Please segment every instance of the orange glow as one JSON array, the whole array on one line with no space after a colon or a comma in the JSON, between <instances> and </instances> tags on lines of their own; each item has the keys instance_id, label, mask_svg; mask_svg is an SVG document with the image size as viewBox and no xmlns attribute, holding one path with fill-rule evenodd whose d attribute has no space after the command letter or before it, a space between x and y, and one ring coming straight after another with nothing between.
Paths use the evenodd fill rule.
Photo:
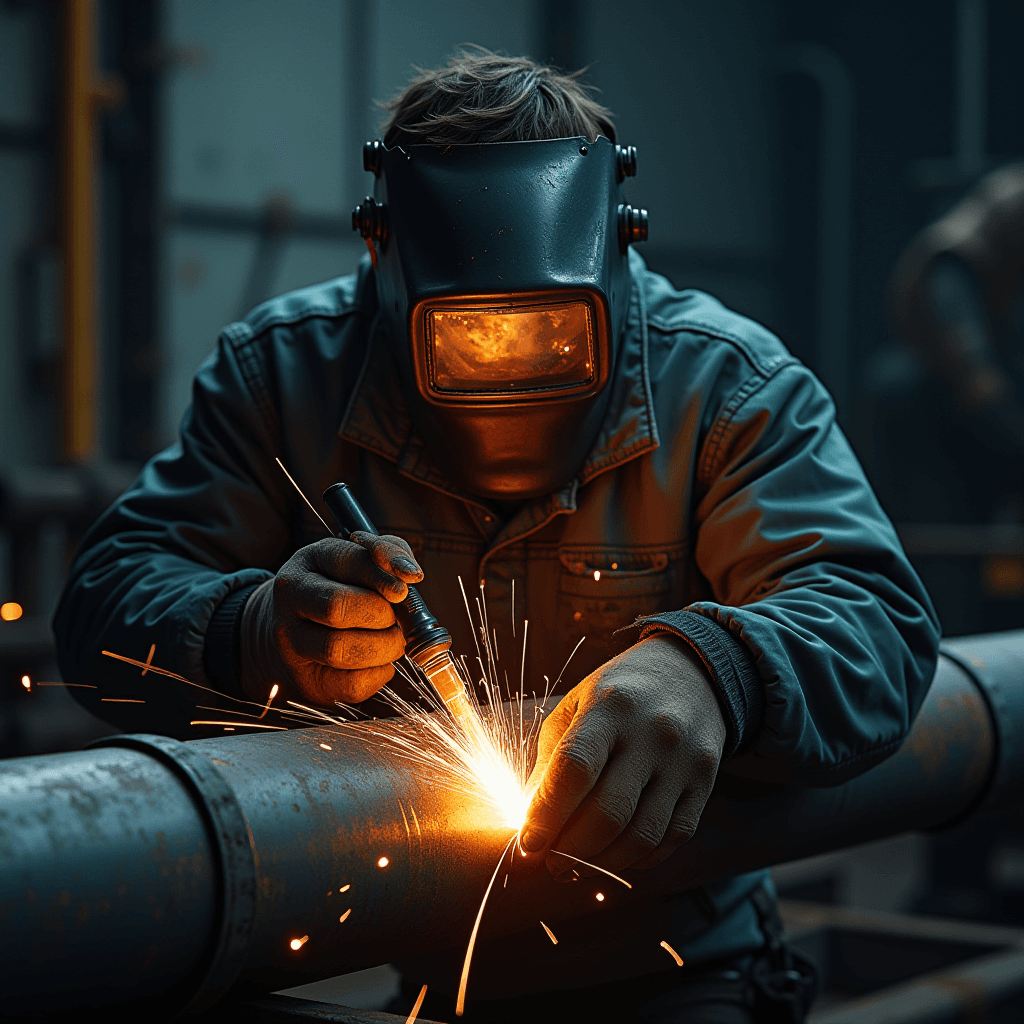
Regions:
<instances>
[{"instance_id":1,"label":"orange glow","mask_svg":"<svg viewBox=\"0 0 1024 1024\"><path fill-rule=\"evenodd\" d=\"M618 567L618 563L614 561L611 565L612 570L616 570Z\"/></svg>"},{"instance_id":2,"label":"orange glow","mask_svg":"<svg viewBox=\"0 0 1024 1024\"><path fill-rule=\"evenodd\" d=\"M322 743L319 745L321 749L328 751L332 751L333 748L329 745L325 743Z\"/></svg>"},{"instance_id":3,"label":"orange glow","mask_svg":"<svg viewBox=\"0 0 1024 1024\"><path fill-rule=\"evenodd\" d=\"M377 862L377 866L382 869L387 867L390 862L388 856L381 856Z\"/></svg>"},{"instance_id":4,"label":"orange glow","mask_svg":"<svg viewBox=\"0 0 1024 1024\"><path fill-rule=\"evenodd\" d=\"M431 373L433 386L441 391L464 392L504 392L542 388L570 388L584 386L593 379L592 364L593 327L589 305L581 300L523 309L437 309L427 313L427 327L430 337Z\"/></svg>"},{"instance_id":5,"label":"orange glow","mask_svg":"<svg viewBox=\"0 0 1024 1024\"><path fill-rule=\"evenodd\" d=\"M683 966L684 961L674 949L665 941L663 940L658 944L667 951L673 958L676 962L677 966Z\"/></svg>"},{"instance_id":6,"label":"orange glow","mask_svg":"<svg viewBox=\"0 0 1024 1024\"><path fill-rule=\"evenodd\" d=\"M601 892L597 892L595 898L600 902L604 902L605 898L604 894Z\"/></svg>"},{"instance_id":7,"label":"orange glow","mask_svg":"<svg viewBox=\"0 0 1024 1024\"><path fill-rule=\"evenodd\" d=\"M21 678L21 684L27 691L31 691L31 678L27 675L23 675Z\"/></svg>"},{"instance_id":8,"label":"orange glow","mask_svg":"<svg viewBox=\"0 0 1024 1024\"><path fill-rule=\"evenodd\" d=\"M5 602L0 607L0 620L7 621L15 621L23 616L23 609L21 605L15 602Z\"/></svg>"},{"instance_id":9,"label":"orange glow","mask_svg":"<svg viewBox=\"0 0 1024 1024\"><path fill-rule=\"evenodd\" d=\"M557 945L558 941L557 939L549 927L542 921L540 921L541 926L553 944Z\"/></svg>"},{"instance_id":10,"label":"orange glow","mask_svg":"<svg viewBox=\"0 0 1024 1024\"><path fill-rule=\"evenodd\" d=\"M404 1024L414 1024L422 1006L429 985L424 984L421 989L412 1009Z\"/></svg>"},{"instance_id":11,"label":"orange glow","mask_svg":"<svg viewBox=\"0 0 1024 1024\"><path fill-rule=\"evenodd\" d=\"M289 944L291 949L295 951L299 950L308 940L309 936L307 935L302 936L304 937L292 939Z\"/></svg>"},{"instance_id":12,"label":"orange glow","mask_svg":"<svg viewBox=\"0 0 1024 1024\"><path fill-rule=\"evenodd\" d=\"M339 919L339 923L343 923L350 915L352 911L351 907L341 915Z\"/></svg>"}]
</instances>

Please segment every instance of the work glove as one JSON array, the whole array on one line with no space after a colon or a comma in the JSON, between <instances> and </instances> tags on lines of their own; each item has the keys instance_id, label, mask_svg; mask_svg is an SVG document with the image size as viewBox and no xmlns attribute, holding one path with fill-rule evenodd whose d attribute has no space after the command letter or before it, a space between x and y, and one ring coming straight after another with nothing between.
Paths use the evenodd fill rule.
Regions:
<instances>
[{"instance_id":1,"label":"work glove","mask_svg":"<svg viewBox=\"0 0 1024 1024\"><path fill-rule=\"evenodd\" d=\"M242 617L240 661L243 690L251 700L264 702L274 683L279 685L284 699L330 707L337 701L359 704L377 692L394 676L393 662L404 654L405 642L391 606L406 599L409 583L419 582L423 575L407 543L396 536L378 536L357 532L349 540L325 539L299 549L272 578L256 589L247 601Z\"/></svg>"},{"instance_id":2,"label":"work glove","mask_svg":"<svg viewBox=\"0 0 1024 1024\"><path fill-rule=\"evenodd\" d=\"M644 640L602 666L570 691L548 716L540 732L538 758L530 783L536 787L520 842L527 852L547 851L547 866L560 881L595 874L555 850L613 870L653 868L693 835L716 778L727 731L705 667L685 642L667 633Z\"/></svg>"}]
</instances>

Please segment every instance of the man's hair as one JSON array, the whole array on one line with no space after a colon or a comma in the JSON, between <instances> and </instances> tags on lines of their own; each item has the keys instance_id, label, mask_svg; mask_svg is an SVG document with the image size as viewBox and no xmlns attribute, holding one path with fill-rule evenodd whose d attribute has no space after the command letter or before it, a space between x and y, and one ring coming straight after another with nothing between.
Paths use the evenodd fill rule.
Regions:
<instances>
[{"instance_id":1,"label":"man's hair","mask_svg":"<svg viewBox=\"0 0 1024 1024\"><path fill-rule=\"evenodd\" d=\"M592 99L593 88L581 81L582 71L568 74L525 58L504 56L474 45L458 52L444 68L421 72L407 87L384 106L391 112L381 127L387 147L417 144L454 144L526 141L583 136L592 141L602 134L615 143L616 137L610 111Z\"/></svg>"}]
</instances>

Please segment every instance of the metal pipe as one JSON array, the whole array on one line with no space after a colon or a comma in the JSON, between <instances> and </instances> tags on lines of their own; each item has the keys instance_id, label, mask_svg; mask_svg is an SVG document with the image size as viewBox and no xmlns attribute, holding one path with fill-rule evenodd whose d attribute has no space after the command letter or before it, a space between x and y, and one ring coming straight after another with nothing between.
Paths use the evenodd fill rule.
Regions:
<instances>
[{"instance_id":1,"label":"metal pipe","mask_svg":"<svg viewBox=\"0 0 1024 1024\"><path fill-rule=\"evenodd\" d=\"M159 737L113 737L96 750L0 762L0 914L8 941L3 964L5 1014L28 1013L44 993L48 1010L160 997L166 1006L208 1003L238 978L255 987L274 988L465 944L479 901L508 834L483 808L425 778L373 736L374 731L410 728L394 721L261 735L236 735L183 743ZM560 961L585 956L588 928L657 926L666 896L709 880L909 830L944 827L1024 780L1024 631L957 641L942 659L930 693L903 748L892 758L842 786L815 789L773 786L722 774L694 838L659 868L629 875L634 887L602 886L607 898L597 905L589 886L556 885L538 859L517 857L507 888L496 889L484 923L490 951L475 970L486 973L505 950L504 971L514 971L516 957L531 957L534 967L554 950L536 926L539 918L583 936L578 954L564 941L556 948ZM628 969L647 970L648 951L638 948Z\"/></svg>"}]
</instances>

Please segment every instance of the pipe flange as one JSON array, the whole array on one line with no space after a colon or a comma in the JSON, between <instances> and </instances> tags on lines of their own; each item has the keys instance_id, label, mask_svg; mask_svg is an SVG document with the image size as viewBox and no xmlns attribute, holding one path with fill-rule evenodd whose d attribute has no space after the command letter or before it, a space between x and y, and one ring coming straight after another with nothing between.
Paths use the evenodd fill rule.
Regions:
<instances>
[{"instance_id":1,"label":"pipe flange","mask_svg":"<svg viewBox=\"0 0 1024 1024\"><path fill-rule=\"evenodd\" d=\"M248 959L257 911L257 882L256 859L251 832L243 810L232 788L208 758L181 742L168 737L146 734L109 736L94 742L89 747L124 747L146 753L170 768L186 786L200 808L218 855L215 862L219 865L220 917L214 940L203 961L209 966L179 1012L191 1013L206 1009L218 999L234 984Z\"/></svg>"}]
</instances>

